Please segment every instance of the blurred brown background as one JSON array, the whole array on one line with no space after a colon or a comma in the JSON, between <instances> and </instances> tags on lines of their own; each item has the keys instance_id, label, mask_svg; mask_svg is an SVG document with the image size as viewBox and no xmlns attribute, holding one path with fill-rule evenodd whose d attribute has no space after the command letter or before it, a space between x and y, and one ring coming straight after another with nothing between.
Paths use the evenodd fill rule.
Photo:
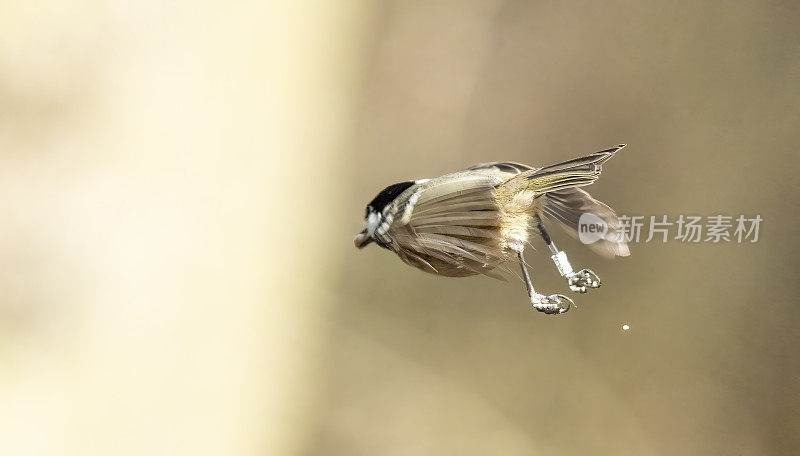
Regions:
<instances>
[{"instance_id":1,"label":"blurred brown background","mask_svg":"<svg viewBox=\"0 0 800 456\"><path fill-rule=\"evenodd\" d=\"M0 454L218 454L379 455L477 454L793 454L800 443L800 407L798 203L800 124L800 6L795 2L526 2L522 1L346 2L60 2L0 2ZM580 308L553 318L531 310L521 282L438 278L410 268L384 250L352 248L366 202L391 182L439 175L482 161L509 160L542 166L621 143L629 143L590 190L623 214L762 215L758 244L633 244L631 258L602 260L560 232L552 233L576 266L593 268L607 284L599 290L575 297ZM566 288L541 245L528 255L537 289L553 294Z\"/></svg>"}]
</instances>

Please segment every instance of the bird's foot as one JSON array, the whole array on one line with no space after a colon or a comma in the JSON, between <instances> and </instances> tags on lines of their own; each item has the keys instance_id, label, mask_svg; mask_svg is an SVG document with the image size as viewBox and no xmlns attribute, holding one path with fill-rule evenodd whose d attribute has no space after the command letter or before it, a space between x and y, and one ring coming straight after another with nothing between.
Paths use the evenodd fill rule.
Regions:
<instances>
[{"instance_id":1,"label":"bird's foot","mask_svg":"<svg viewBox=\"0 0 800 456\"><path fill-rule=\"evenodd\" d=\"M574 292L581 293L586 293L587 288L599 288L601 284L599 277L592 271L588 269L583 269L568 276L567 277L570 289Z\"/></svg>"},{"instance_id":2,"label":"bird's foot","mask_svg":"<svg viewBox=\"0 0 800 456\"><path fill-rule=\"evenodd\" d=\"M571 299L561 294L557 294L546 296L547 295L535 294L531 301L534 308L539 311L548 314L562 314L568 311L574 303Z\"/></svg>"}]
</instances>

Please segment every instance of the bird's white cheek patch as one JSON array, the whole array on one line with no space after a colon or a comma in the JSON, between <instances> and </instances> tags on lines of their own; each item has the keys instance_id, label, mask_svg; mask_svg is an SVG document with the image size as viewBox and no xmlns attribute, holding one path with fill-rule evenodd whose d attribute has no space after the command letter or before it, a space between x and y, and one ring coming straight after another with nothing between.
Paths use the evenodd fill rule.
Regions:
<instances>
[{"instance_id":1,"label":"bird's white cheek patch","mask_svg":"<svg viewBox=\"0 0 800 456\"><path fill-rule=\"evenodd\" d=\"M380 224L381 218L379 214L372 211L368 216L367 223L367 230L370 235L374 235L376 230Z\"/></svg>"}]
</instances>

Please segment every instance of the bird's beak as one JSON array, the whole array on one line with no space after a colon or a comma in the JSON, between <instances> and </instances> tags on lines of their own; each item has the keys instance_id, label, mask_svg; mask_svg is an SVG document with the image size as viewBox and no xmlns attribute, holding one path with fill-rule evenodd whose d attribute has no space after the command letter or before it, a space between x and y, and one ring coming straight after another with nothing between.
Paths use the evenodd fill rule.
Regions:
<instances>
[{"instance_id":1,"label":"bird's beak","mask_svg":"<svg viewBox=\"0 0 800 456\"><path fill-rule=\"evenodd\" d=\"M363 248L373 241L372 237L368 234L366 229L365 229L357 235L354 239L354 245L359 249Z\"/></svg>"}]
</instances>

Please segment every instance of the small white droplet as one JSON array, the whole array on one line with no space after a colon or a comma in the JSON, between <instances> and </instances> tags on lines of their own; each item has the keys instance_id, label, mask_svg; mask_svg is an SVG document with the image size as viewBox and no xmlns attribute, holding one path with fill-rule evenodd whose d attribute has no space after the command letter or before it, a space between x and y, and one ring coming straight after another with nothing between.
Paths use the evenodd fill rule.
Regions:
<instances>
[{"instance_id":1,"label":"small white droplet","mask_svg":"<svg viewBox=\"0 0 800 456\"><path fill-rule=\"evenodd\" d=\"M629 331L630 327L628 324L623 324L622 327L622 329L627 331L628 329Z\"/></svg>"}]
</instances>

